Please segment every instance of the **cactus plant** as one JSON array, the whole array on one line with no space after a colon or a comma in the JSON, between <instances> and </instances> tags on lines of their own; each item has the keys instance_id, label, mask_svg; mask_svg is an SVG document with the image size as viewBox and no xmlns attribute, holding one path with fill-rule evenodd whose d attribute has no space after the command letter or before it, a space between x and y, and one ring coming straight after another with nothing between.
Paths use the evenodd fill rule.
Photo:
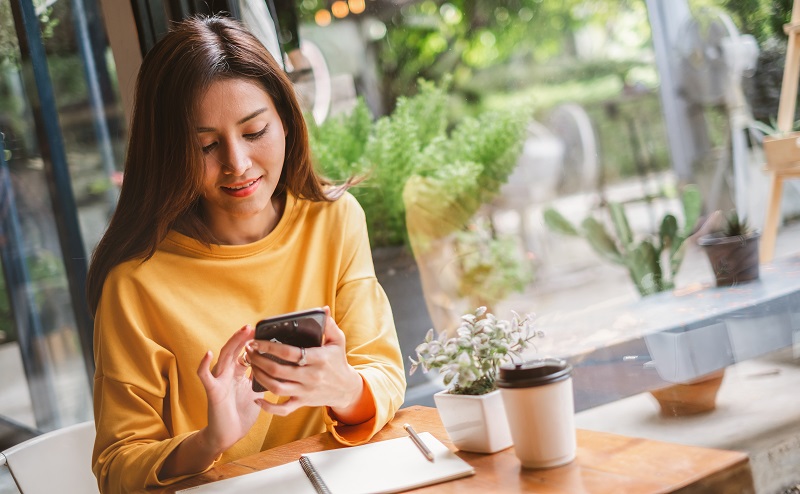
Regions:
<instances>
[{"instance_id":1,"label":"cactus plant","mask_svg":"<svg viewBox=\"0 0 800 494\"><path fill-rule=\"evenodd\" d=\"M670 213L664 216L657 234L640 240L634 237L628 221L623 204L614 202L608 203L608 211L615 235L609 232L604 223L591 215L584 219L579 228L572 224L553 208L546 209L543 216L546 224L552 231L573 236L581 236L586 239L594 250L604 258L627 268L631 279L639 292L643 296L674 288L674 279L682 263L685 252L685 241L692 233L701 212L701 199L698 187L689 184L683 189L681 199L685 224L680 228L676 217Z\"/></svg>"}]
</instances>

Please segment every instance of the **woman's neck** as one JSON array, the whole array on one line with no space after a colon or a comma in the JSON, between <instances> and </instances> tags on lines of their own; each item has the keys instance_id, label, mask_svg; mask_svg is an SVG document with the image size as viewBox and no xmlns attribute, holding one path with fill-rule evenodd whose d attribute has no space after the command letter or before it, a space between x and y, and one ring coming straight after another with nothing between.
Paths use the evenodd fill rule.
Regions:
<instances>
[{"instance_id":1,"label":"woman's neck","mask_svg":"<svg viewBox=\"0 0 800 494\"><path fill-rule=\"evenodd\" d=\"M175 230L182 234L201 241L207 241L221 245L243 245L255 242L264 238L276 228L282 217L286 206L286 194L279 194L270 200L271 208L263 211L261 215L246 219L231 217L216 221L216 225L206 218L202 218L202 210L198 219L203 224L212 238L206 239L204 234L198 230L196 226L192 226L193 221L186 219L179 219L174 227Z\"/></svg>"},{"instance_id":2,"label":"woman's neck","mask_svg":"<svg viewBox=\"0 0 800 494\"><path fill-rule=\"evenodd\" d=\"M208 225L220 245L242 245L252 243L260 240L264 238L276 228L284 212L286 200L284 195L280 195L272 198L270 202L272 207L263 211L262 213L252 218L240 219L242 218L232 218L221 225Z\"/></svg>"}]
</instances>

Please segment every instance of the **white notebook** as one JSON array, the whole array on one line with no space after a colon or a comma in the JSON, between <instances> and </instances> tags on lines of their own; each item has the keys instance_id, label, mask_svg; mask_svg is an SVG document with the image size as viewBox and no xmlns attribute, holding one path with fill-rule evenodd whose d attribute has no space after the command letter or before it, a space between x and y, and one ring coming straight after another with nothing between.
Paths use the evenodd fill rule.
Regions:
<instances>
[{"instance_id":1,"label":"white notebook","mask_svg":"<svg viewBox=\"0 0 800 494\"><path fill-rule=\"evenodd\" d=\"M317 494L323 492L335 494L368 494L395 493L475 474L473 467L457 456L428 432L418 435L434 454L434 462L428 461L408 436L357 446L311 453L302 455L300 460L276 467L179 491L193 494L234 493L238 494L263 493L267 487L279 488L281 492ZM308 462L330 491L318 490L311 480L312 474L307 475L300 462Z\"/></svg>"}]
</instances>

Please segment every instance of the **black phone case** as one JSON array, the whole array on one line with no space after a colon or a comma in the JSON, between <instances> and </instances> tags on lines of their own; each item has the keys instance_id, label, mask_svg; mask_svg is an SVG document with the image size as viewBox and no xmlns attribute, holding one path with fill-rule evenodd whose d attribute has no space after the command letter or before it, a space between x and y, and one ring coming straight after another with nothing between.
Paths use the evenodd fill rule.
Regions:
<instances>
[{"instance_id":1,"label":"black phone case","mask_svg":"<svg viewBox=\"0 0 800 494\"><path fill-rule=\"evenodd\" d=\"M255 339L275 341L297 347L305 348L321 346L325 323L325 313L323 309L317 308L284 314L259 321L256 326ZM296 362L288 362L267 354L263 354L269 358L283 364L296 365ZM267 391L253 378L253 390L259 392Z\"/></svg>"}]
</instances>

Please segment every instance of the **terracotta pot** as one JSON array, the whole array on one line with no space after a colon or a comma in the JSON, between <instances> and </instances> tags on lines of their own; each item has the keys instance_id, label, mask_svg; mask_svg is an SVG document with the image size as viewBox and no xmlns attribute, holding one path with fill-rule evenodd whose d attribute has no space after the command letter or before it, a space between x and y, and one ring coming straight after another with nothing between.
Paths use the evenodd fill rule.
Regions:
<instances>
[{"instance_id":1,"label":"terracotta pot","mask_svg":"<svg viewBox=\"0 0 800 494\"><path fill-rule=\"evenodd\" d=\"M670 417L686 416L713 411L716 407L716 397L724 376L724 368L694 381L683 384L675 384L649 392L659 403L661 416Z\"/></svg>"},{"instance_id":2,"label":"terracotta pot","mask_svg":"<svg viewBox=\"0 0 800 494\"><path fill-rule=\"evenodd\" d=\"M758 247L760 232L754 231L746 235L731 237L726 237L718 233L702 236L697 243L703 247L708 257L715 275L717 286L728 286L753 280L759 279L759 254Z\"/></svg>"},{"instance_id":3,"label":"terracotta pot","mask_svg":"<svg viewBox=\"0 0 800 494\"><path fill-rule=\"evenodd\" d=\"M513 442L506 414L503 400L499 389L483 395L466 395L450 394L447 389L434 394L434 400L441 419L451 441L459 450L480 453L494 453L512 446Z\"/></svg>"}]
</instances>

